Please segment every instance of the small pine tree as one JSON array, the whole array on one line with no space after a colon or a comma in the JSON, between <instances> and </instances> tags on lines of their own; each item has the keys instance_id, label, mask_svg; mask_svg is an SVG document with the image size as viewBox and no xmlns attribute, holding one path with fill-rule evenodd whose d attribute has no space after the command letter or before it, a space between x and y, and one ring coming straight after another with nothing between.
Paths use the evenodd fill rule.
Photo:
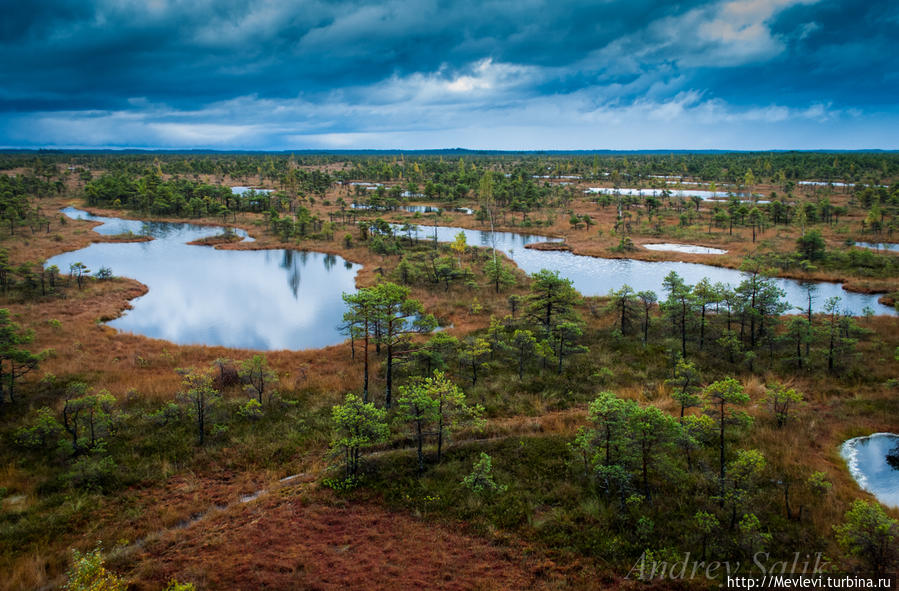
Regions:
<instances>
[{"instance_id":1,"label":"small pine tree","mask_svg":"<svg viewBox=\"0 0 899 591\"><path fill-rule=\"evenodd\" d=\"M345 474L347 479L354 478L357 474L362 450L384 441L389 437L389 429L386 419L386 410L376 408L373 403L365 403L357 396L351 393L346 395L344 405L337 405L332 408L332 417L335 434L332 443L332 450L337 453L342 453L345 461Z\"/></svg>"},{"instance_id":2,"label":"small pine tree","mask_svg":"<svg viewBox=\"0 0 899 591\"><path fill-rule=\"evenodd\" d=\"M114 573L106 569L101 547L99 545L92 551L83 554L77 550L73 550L73 564L67 573L67 581L63 588L69 591L124 591L128 588L126 581Z\"/></svg>"},{"instance_id":3,"label":"small pine tree","mask_svg":"<svg viewBox=\"0 0 899 591\"><path fill-rule=\"evenodd\" d=\"M462 484L478 496L488 496L505 492L508 488L507 485L499 484L495 482L492 472L492 458L486 452L481 452L479 460L475 462L472 472L463 478Z\"/></svg>"},{"instance_id":4,"label":"small pine tree","mask_svg":"<svg viewBox=\"0 0 899 591\"><path fill-rule=\"evenodd\" d=\"M833 528L838 542L850 555L860 558L871 572L882 574L887 571L899 561L899 524L887 515L880 505L857 499L846 514L844 523Z\"/></svg>"}]
</instances>

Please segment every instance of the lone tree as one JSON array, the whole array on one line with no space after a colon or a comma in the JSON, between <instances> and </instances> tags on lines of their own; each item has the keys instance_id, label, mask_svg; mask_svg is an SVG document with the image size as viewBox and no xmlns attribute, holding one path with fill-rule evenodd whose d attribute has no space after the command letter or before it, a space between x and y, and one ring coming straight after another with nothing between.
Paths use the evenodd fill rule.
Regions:
<instances>
[{"instance_id":1,"label":"lone tree","mask_svg":"<svg viewBox=\"0 0 899 591\"><path fill-rule=\"evenodd\" d=\"M658 300L657 295L652 291L648 290L638 292L637 295L642 306L643 315L642 326L642 332L643 338L642 343L644 347L647 345L649 328L650 326L650 311L655 303L656 304Z\"/></svg>"},{"instance_id":2,"label":"lone tree","mask_svg":"<svg viewBox=\"0 0 899 591\"><path fill-rule=\"evenodd\" d=\"M671 271L663 280L663 287L669 295L662 305L664 313L670 318L676 334L679 333L681 344L681 357L687 358L686 345L687 335L689 323L693 316L695 300L692 296L691 289L675 271Z\"/></svg>"},{"instance_id":3,"label":"lone tree","mask_svg":"<svg viewBox=\"0 0 899 591\"><path fill-rule=\"evenodd\" d=\"M694 363L685 360L680 356L677 361L673 378L666 380L674 389L672 396L680 405L680 416L682 420L685 415L685 409L700 406L702 401L698 394L700 379L700 373Z\"/></svg>"},{"instance_id":4,"label":"lone tree","mask_svg":"<svg viewBox=\"0 0 899 591\"><path fill-rule=\"evenodd\" d=\"M419 472L424 471L423 443L426 436L437 436L437 462L441 462L443 443L451 430L464 425L480 426L482 422L483 409L480 405L468 406L463 391L446 377L444 373L438 370L432 376L400 388L398 402L399 409L398 418L401 422L409 423L413 430L417 443Z\"/></svg>"},{"instance_id":5,"label":"lone tree","mask_svg":"<svg viewBox=\"0 0 899 591\"><path fill-rule=\"evenodd\" d=\"M571 280L560 277L558 272L544 269L532 275L533 282L529 296L527 309L529 316L540 328L540 338L550 343L558 359L557 370L561 374L563 360L566 355L586 351L585 347L575 345L574 341L582 334L583 323L573 308L580 300L580 296L574 288Z\"/></svg>"},{"instance_id":6,"label":"lone tree","mask_svg":"<svg viewBox=\"0 0 899 591\"><path fill-rule=\"evenodd\" d=\"M860 558L869 570L879 575L886 572L899 561L899 524L887 515L879 504L856 499L846 514L844 523L834 527L837 540L850 555Z\"/></svg>"},{"instance_id":7,"label":"lone tree","mask_svg":"<svg viewBox=\"0 0 899 591\"><path fill-rule=\"evenodd\" d=\"M728 405L742 405L748 403L750 398L744 391L741 383L731 376L708 385L703 392L708 406L708 412L718 422L719 436L720 483L723 495L725 476L725 425L737 422L737 418L733 412L728 409Z\"/></svg>"},{"instance_id":8,"label":"lone tree","mask_svg":"<svg viewBox=\"0 0 899 591\"><path fill-rule=\"evenodd\" d=\"M357 335L361 335L363 342L363 355L364 359L363 378L363 401L368 403L369 385L369 348L370 338L376 324L377 309L373 298L370 289L362 289L354 294L343 293L342 297L349 309L343 316L344 325L353 339Z\"/></svg>"},{"instance_id":9,"label":"lone tree","mask_svg":"<svg viewBox=\"0 0 899 591\"><path fill-rule=\"evenodd\" d=\"M645 407L635 406L629 418L633 444L636 448L640 464L643 489L645 496L650 494L648 474L657 456L663 448L672 446L678 438L681 428L676 419L652 404Z\"/></svg>"},{"instance_id":10,"label":"lone tree","mask_svg":"<svg viewBox=\"0 0 899 591\"><path fill-rule=\"evenodd\" d=\"M566 321L558 324L552 331L552 346L556 355L558 360L557 369L557 374L561 375L563 367L563 361L566 356L578 353L585 353L589 349L585 346L575 344L576 339L583 335L582 323L575 321Z\"/></svg>"},{"instance_id":11,"label":"lone tree","mask_svg":"<svg viewBox=\"0 0 899 591\"><path fill-rule=\"evenodd\" d=\"M36 368L42 356L32 353L20 346L30 343L33 339L33 332L22 330L20 326L11 320L9 310L3 307L0 311L0 405L4 404L4 393L8 395L10 403L15 401L15 385L17 380L29 372Z\"/></svg>"},{"instance_id":12,"label":"lone tree","mask_svg":"<svg viewBox=\"0 0 899 591\"><path fill-rule=\"evenodd\" d=\"M417 300L409 299L409 288L385 281L370 289L372 301L376 311L376 318L380 325L380 333L377 337L377 342L386 348L386 374L385 405L389 410L392 400L393 367L395 354L406 344L411 333L430 333L436 326L436 320L432 314L424 315L422 304Z\"/></svg>"},{"instance_id":13,"label":"lone tree","mask_svg":"<svg viewBox=\"0 0 899 591\"><path fill-rule=\"evenodd\" d=\"M787 388L781 384L774 384L767 389L765 401L769 406L776 421L778 428L783 427L792 415L791 411L793 407L801 403L803 399L802 393L797 392L792 388Z\"/></svg>"},{"instance_id":14,"label":"lone tree","mask_svg":"<svg viewBox=\"0 0 899 591\"><path fill-rule=\"evenodd\" d=\"M800 236L797 240L797 250L804 260L815 261L824 258L826 251L826 244L819 230L809 230Z\"/></svg>"},{"instance_id":15,"label":"lone tree","mask_svg":"<svg viewBox=\"0 0 899 591\"><path fill-rule=\"evenodd\" d=\"M478 496L490 496L503 493L508 489L507 485L496 483L492 471L492 457L482 451L479 458L473 466L472 472L463 478L462 484Z\"/></svg>"},{"instance_id":16,"label":"lone tree","mask_svg":"<svg viewBox=\"0 0 899 591\"><path fill-rule=\"evenodd\" d=\"M77 456L91 452L103 444L105 438L110 432L112 427L113 409L115 402L114 397L104 390L96 394L86 394L87 388L85 384L77 382L69 386L62 414L63 420L63 427L71 439L69 451L72 456Z\"/></svg>"},{"instance_id":17,"label":"lone tree","mask_svg":"<svg viewBox=\"0 0 899 591\"><path fill-rule=\"evenodd\" d=\"M627 433L627 422L634 411L636 405L631 401L624 400L611 392L605 391L599 393L596 399L588 405L588 420L593 424L593 429L582 429L577 437L582 441L578 444L597 462L607 467L618 461L613 452L619 451L624 445Z\"/></svg>"},{"instance_id":18,"label":"lone tree","mask_svg":"<svg viewBox=\"0 0 899 591\"><path fill-rule=\"evenodd\" d=\"M535 355L538 349L538 344L537 340L531 331L526 329L516 329L511 337L510 344L516 355L518 364L518 371L519 381L523 380L524 367L528 360Z\"/></svg>"},{"instance_id":19,"label":"lone tree","mask_svg":"<svg viewBox=\"0 0 899 591\"><path fill-rule=\"evenodd\" d=\"M509 269L501 260L496 259L494 254L494 259L487 261L484 266L484 270L485 274L493 285L496 293L499 293L502 287L514 285L516 281L515 275Z\"/></svg>"},{"instance_id":20,"label":"lone tree","mask_svg":"<svg viewBox=\"0 0 899 591\"><path fill-rule=\"evenodd\" d=\"M618 291L610 291L609 296L611 299L611 308L615 313L621 334L625 336L629 334L629 329L633 322L632 318L636 313L636 303L637 298L635 292L629 285L625 284Z\"/></svg>"},{"instance_id":21,"label":"lone tree","mask_svg":"<svg viewBox=\"0 0 899 591\"><path fill-rule=\"evenodd\" d=\"M574 305L579 301L579 297L572 284L571 280L560 277L558 271L551 271L544 269L532 275L533 282L530 294L528 298L528 313L536 322L540 323L545 330L551 332L557 324L569 318L573 313Z\"/></svg>"},{"instance_id":22,"label":"lone tree","mask_svg":"<svg viewBox=\"0 0 899 591\"><path fill-rule=\"evenodd\" d=\"M255 397L261 405L264 403L263 397L266 390L277 384L278 377L277 373L270 369L268 365L267 358L263 355L254 355L253 357L242 362L238 371L239 376L246 384L245 390L251 397Z\"/></svg>"},{"instance_id":23,"label":"lone tree","mask_svg":"<svg viewBox=\"0 0 899 591\"><path fill-rule=\"evenodd\" d=\"M376 408L373 403L364 402L354 394L350 393L346 395L344 404L333 406L332 411L332 417L334 429L334 438L332 442L332 451L344 455L345 477L349 480L357 475L362 450L387 440L389 433L385 410Z\"/></svg>"},{"instance_id":24,"label":"lone tree","mask_svg":"<svg viewBox=\"0 0 899 591\"><path fill-rule=\"evenodd\" d=\"M438 416L438 400L432 397L422 382L399 388L397 421L404 423L410 423L413 429L417 445L418 473L424 472L423 443L428 431L437 420Z\"/></svg>"},{"instance_id":25,"label":"lone tree","mask_svg":"<svg viewBox=\"0 0 899 591\"><path fill-rule=\"evenodd\" d=\"M80 262L75 262L70 265L70 275L76 278L77 284L80 290L83 286L84 279L89 275L90 271L87 266Z\"/></svg>"},{"instance_id":26,"label":"lone tree","mask_svg":"<svg viewBox=\"0 0 899 591\"><path fill-rule=\"evenodd\" d=\"M209 371L199 371L192 368L176 370L183 376L182 389L177 395L177 399L187 406L196 423L197 433L197 445L202 446L205 442L207 424L210 412L220 399L220 394L213 386L213 380Z\"/></svg>"},{"instance_id":27,"label":"lone tree","mask_svg":"<svg viewBox=\"0 0 899 591\"><path fill-rule=\"evenodd\" d=\"M488 362L488 358L492 351L490 343L484 338L472 336L465 339L459 351L460 366L464 364L468 365L472 373L472 386L477 385L478 369Z\"/></svg>"}]
</instances>

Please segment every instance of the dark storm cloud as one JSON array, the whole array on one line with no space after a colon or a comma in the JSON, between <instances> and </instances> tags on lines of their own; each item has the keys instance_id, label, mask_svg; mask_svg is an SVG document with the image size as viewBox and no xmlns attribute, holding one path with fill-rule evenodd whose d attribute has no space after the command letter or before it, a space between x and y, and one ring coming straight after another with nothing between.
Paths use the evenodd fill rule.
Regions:
<instances>
[{"instance_id":1,"label":"dark storm cloud","mask_svg":"<svg viewBox=\"0 0 899 591\"><path fill-rule=\"evenodd\" d=\"M899 24L899 9L887 0L860 3L848 0L698 0L674 3L663 0L565 2L535 1L412 1L140 0L41 0L10 6L0 26L0 127L0 142L9 145L120 145L282 147L305 141L327 145L361 145L378 133L381 141L421 141L426 132L441 146L464 140L486 123L503 127L508 138L528 138L527 128L593 125L606 128L664 120L672 129L740 122L802 122L873 117L895 117L899 78L893 56ZM593 134L601 142L616 138Z\"/></svg>"},{"instance_id":2,"label":"dark storm cloud","mask_svg":"<svg viewBox=\"0 0 899 591\"><path fill-rule=\"evenodd\" d=\"M899 4L891 0L876 0L861 2L842 0L789 8L772 22L772 32L784 40L784 52L775 59L737 69L716 72L703 79L716 95L735 104L751 103L756 96L769 97L795 104L816 100L836 103L849 107L895 107L899 96L899 68L896 64L895 52L899 42Z\"/></svg>"},{"instance_id":3,"label":"dark storm cloud","mask_svg":"<svg viewBox=\"0 0 899 591\"><path fill-rule=\"evenodd\" d=\"M503 62L564 68L615 39L638 29L648 16L663 17L670 10L668 2L639 0L625 3L606 3L485 2L339 2L335 3L223 2L158 2L133 3L132 9L113 2L45 2L19 4L3 27L2 50L6 57L1 76L7 92L27 98L31 93L44 99L59 97L61 109L70 95L96 97L99 107L133 96L185 103L226 98L249 90L265 97L288 97L347 85L368 84L392 75L434 71L443 65L454 69L487 57Z\"/></svg>"}]
</instances>

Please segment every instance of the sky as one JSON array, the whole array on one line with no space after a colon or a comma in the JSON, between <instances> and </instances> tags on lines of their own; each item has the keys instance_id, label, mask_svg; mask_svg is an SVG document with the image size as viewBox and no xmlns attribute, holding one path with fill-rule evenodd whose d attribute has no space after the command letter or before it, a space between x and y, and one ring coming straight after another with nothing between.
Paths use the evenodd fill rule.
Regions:
<instances>
[{"instance_id":1,"label":"sky","mask_svg":"<svg viewBox=\"0 0 899 591\"><path fill-rule=\"evenodd\" d=\"M465 148L509 150L770 149L899 149L899 3L894 0L459 0L314 1L269 0L5 0L0 35L0 146L8 148L131 148L252 150Z\"/></svg>"}]
</instances>

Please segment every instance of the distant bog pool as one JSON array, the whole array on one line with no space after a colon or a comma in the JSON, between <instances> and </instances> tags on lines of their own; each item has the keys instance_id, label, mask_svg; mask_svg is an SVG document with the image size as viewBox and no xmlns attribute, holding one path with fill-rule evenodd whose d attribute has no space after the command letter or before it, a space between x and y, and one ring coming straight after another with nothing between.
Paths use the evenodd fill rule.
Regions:
<instances>
[{"instance_id":1,"label":"distant bog pool","mask_svg":"<svg viewBox=\"0 0 899 591\"><path fill-rule=\"evenodd\" d=\"M656 243L652 244L642 244L641 246L646 249L656 251L663 251L676 252L690 254L703 254L722 255L727 253L727 250L696 245L669 243Z\"/></svg>"}]
</instances>

